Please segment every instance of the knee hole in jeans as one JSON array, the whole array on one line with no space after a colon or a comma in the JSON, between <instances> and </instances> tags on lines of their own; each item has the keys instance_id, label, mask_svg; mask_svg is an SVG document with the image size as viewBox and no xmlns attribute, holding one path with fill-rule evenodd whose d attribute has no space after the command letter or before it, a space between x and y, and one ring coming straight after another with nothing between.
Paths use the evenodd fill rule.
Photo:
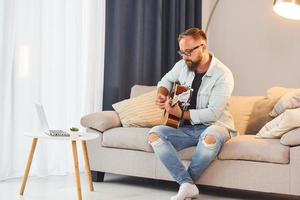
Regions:
<instances>
[{"instance_id":1,"label":"knee hole in jeans","mask_svg":"<svg viewBox=\"0 0 300 200\"><path fill-rule=\"evenodd\" d=\"M215 148L216 146L216 137L212 135L206 135L202 141L202 143L203 143L205 147L210 148Z\"/></svg>"},{"instance_id":2,"label":"knee hole in jeans","mask_svg":"<svg viewBox=\"0 0 300 200\"><path fill-rule=\"evenodd\" d=\"M152 144L152 147L163 144L163 140L160 138L158 134L154 133L150 133L148 137L148 141L151 146Z\"/></svg>"},{"instance_id":3,"label":"knee hole in jeans","mask_svg":"<svg viewBox=\"0 0 300 200\"><path fill-rule=\"evenodd\" d=\"M150 133L148 137L148 141L151 143L156 141L161 138L157 135L159 134L154 133Z\"/></svg>"}]
</instances>

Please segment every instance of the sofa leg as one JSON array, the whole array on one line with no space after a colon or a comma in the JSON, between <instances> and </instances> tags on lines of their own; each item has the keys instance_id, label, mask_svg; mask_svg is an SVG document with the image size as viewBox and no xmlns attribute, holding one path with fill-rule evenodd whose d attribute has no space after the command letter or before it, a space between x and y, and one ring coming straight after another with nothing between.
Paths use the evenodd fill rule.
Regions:
<instances>
[{"instance_id":1,"label":"sofa leg","mask_svg":"<svg viewBox=\"0 0 300 200\"><path fill-rule=\"evenodd\" d=\"M103 182L104 181L104 177L105 173L104 172L100 172L91 170L92 177L92 181L95 182Z\"/></svg>"}]
</instances>

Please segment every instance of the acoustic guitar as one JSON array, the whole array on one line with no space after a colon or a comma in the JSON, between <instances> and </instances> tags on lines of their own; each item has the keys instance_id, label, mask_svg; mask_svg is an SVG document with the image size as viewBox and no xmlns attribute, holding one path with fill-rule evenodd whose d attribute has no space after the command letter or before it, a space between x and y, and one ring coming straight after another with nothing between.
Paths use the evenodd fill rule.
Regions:
<instances>
[{"instance_id":1,"label":"acoustic guitar","mask_svg":"<svg viewBox=\"0 0 300 200\"><path fill-rule=\"evenodd\" d=\"M193 89L187 86L181 85L177 83L174 83L172 91L169 95L172 100L170 101L171 106L175 106L178 103L182 111L184 111L188 108L192 94ZM178 128L181 124L183 120L182 121L182 116L180 117L178 117L169 113L165 110L164 111L162 117L162 124L165 125L176 128Z\"/></svg>"}]
</instances>

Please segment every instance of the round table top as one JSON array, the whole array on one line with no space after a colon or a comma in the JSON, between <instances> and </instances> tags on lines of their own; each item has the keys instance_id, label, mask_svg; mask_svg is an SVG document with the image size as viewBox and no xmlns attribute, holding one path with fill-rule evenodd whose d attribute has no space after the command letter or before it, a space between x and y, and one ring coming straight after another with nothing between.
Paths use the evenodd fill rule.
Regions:
<instances>
[{"instance_id":1,"label":"round table top","mask_svg":"<svg viewBox=\"0 0 300 200\"><path fill-rule=\"evenodd\" d=\"M70 133L70 136L50 136L43 132L25 132L24 135L29 137L41 139L61 140L78 141L84 141L96 139L98 136L99 138L99 134L91 132L75 132L76 134L80 134L78 135L73 135L73 132L69 131L66 132Z\"/></svg>"}]
</instances>

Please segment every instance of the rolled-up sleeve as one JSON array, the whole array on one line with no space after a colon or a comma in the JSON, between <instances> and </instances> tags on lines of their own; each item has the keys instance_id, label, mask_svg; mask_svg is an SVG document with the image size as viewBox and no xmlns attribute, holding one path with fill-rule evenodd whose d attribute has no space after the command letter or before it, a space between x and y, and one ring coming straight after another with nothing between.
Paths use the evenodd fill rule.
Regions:
<instances>
[{"instance_id":1,"label":"rolled-up sleeve","mask_svg":"<svg viewBox=\"0 0 300 200\"><path fill-rule=\"evenodd\" d=\"M232 93L234 85L234 81L233 76L231 72L227 72L225 73L219 77L214 86L209 96L207 96L208 100L208 105L204 108L197 109L193 109L189 110L190 112L191 120L193 124L207 123L211 123L216 121L220 118L224 111L226 107ZM206 98L204 97L199 97L202 98Z\"/></svg>"},{"instance_id":2,"label":"rolled-up sleeve","mask_svg":"<svg viewBox=\"0 0 300 200\"><path fill-rule=\"evenodd\" d=\"M182 63L182 61L178 61L174 66L168 73L164 75L162 79L158 82L157 87L164 87L170 91L172 89L173 83L178 81L179 80L179 76L181 71L184 66Z\"/></svg>"}]
</instances>

